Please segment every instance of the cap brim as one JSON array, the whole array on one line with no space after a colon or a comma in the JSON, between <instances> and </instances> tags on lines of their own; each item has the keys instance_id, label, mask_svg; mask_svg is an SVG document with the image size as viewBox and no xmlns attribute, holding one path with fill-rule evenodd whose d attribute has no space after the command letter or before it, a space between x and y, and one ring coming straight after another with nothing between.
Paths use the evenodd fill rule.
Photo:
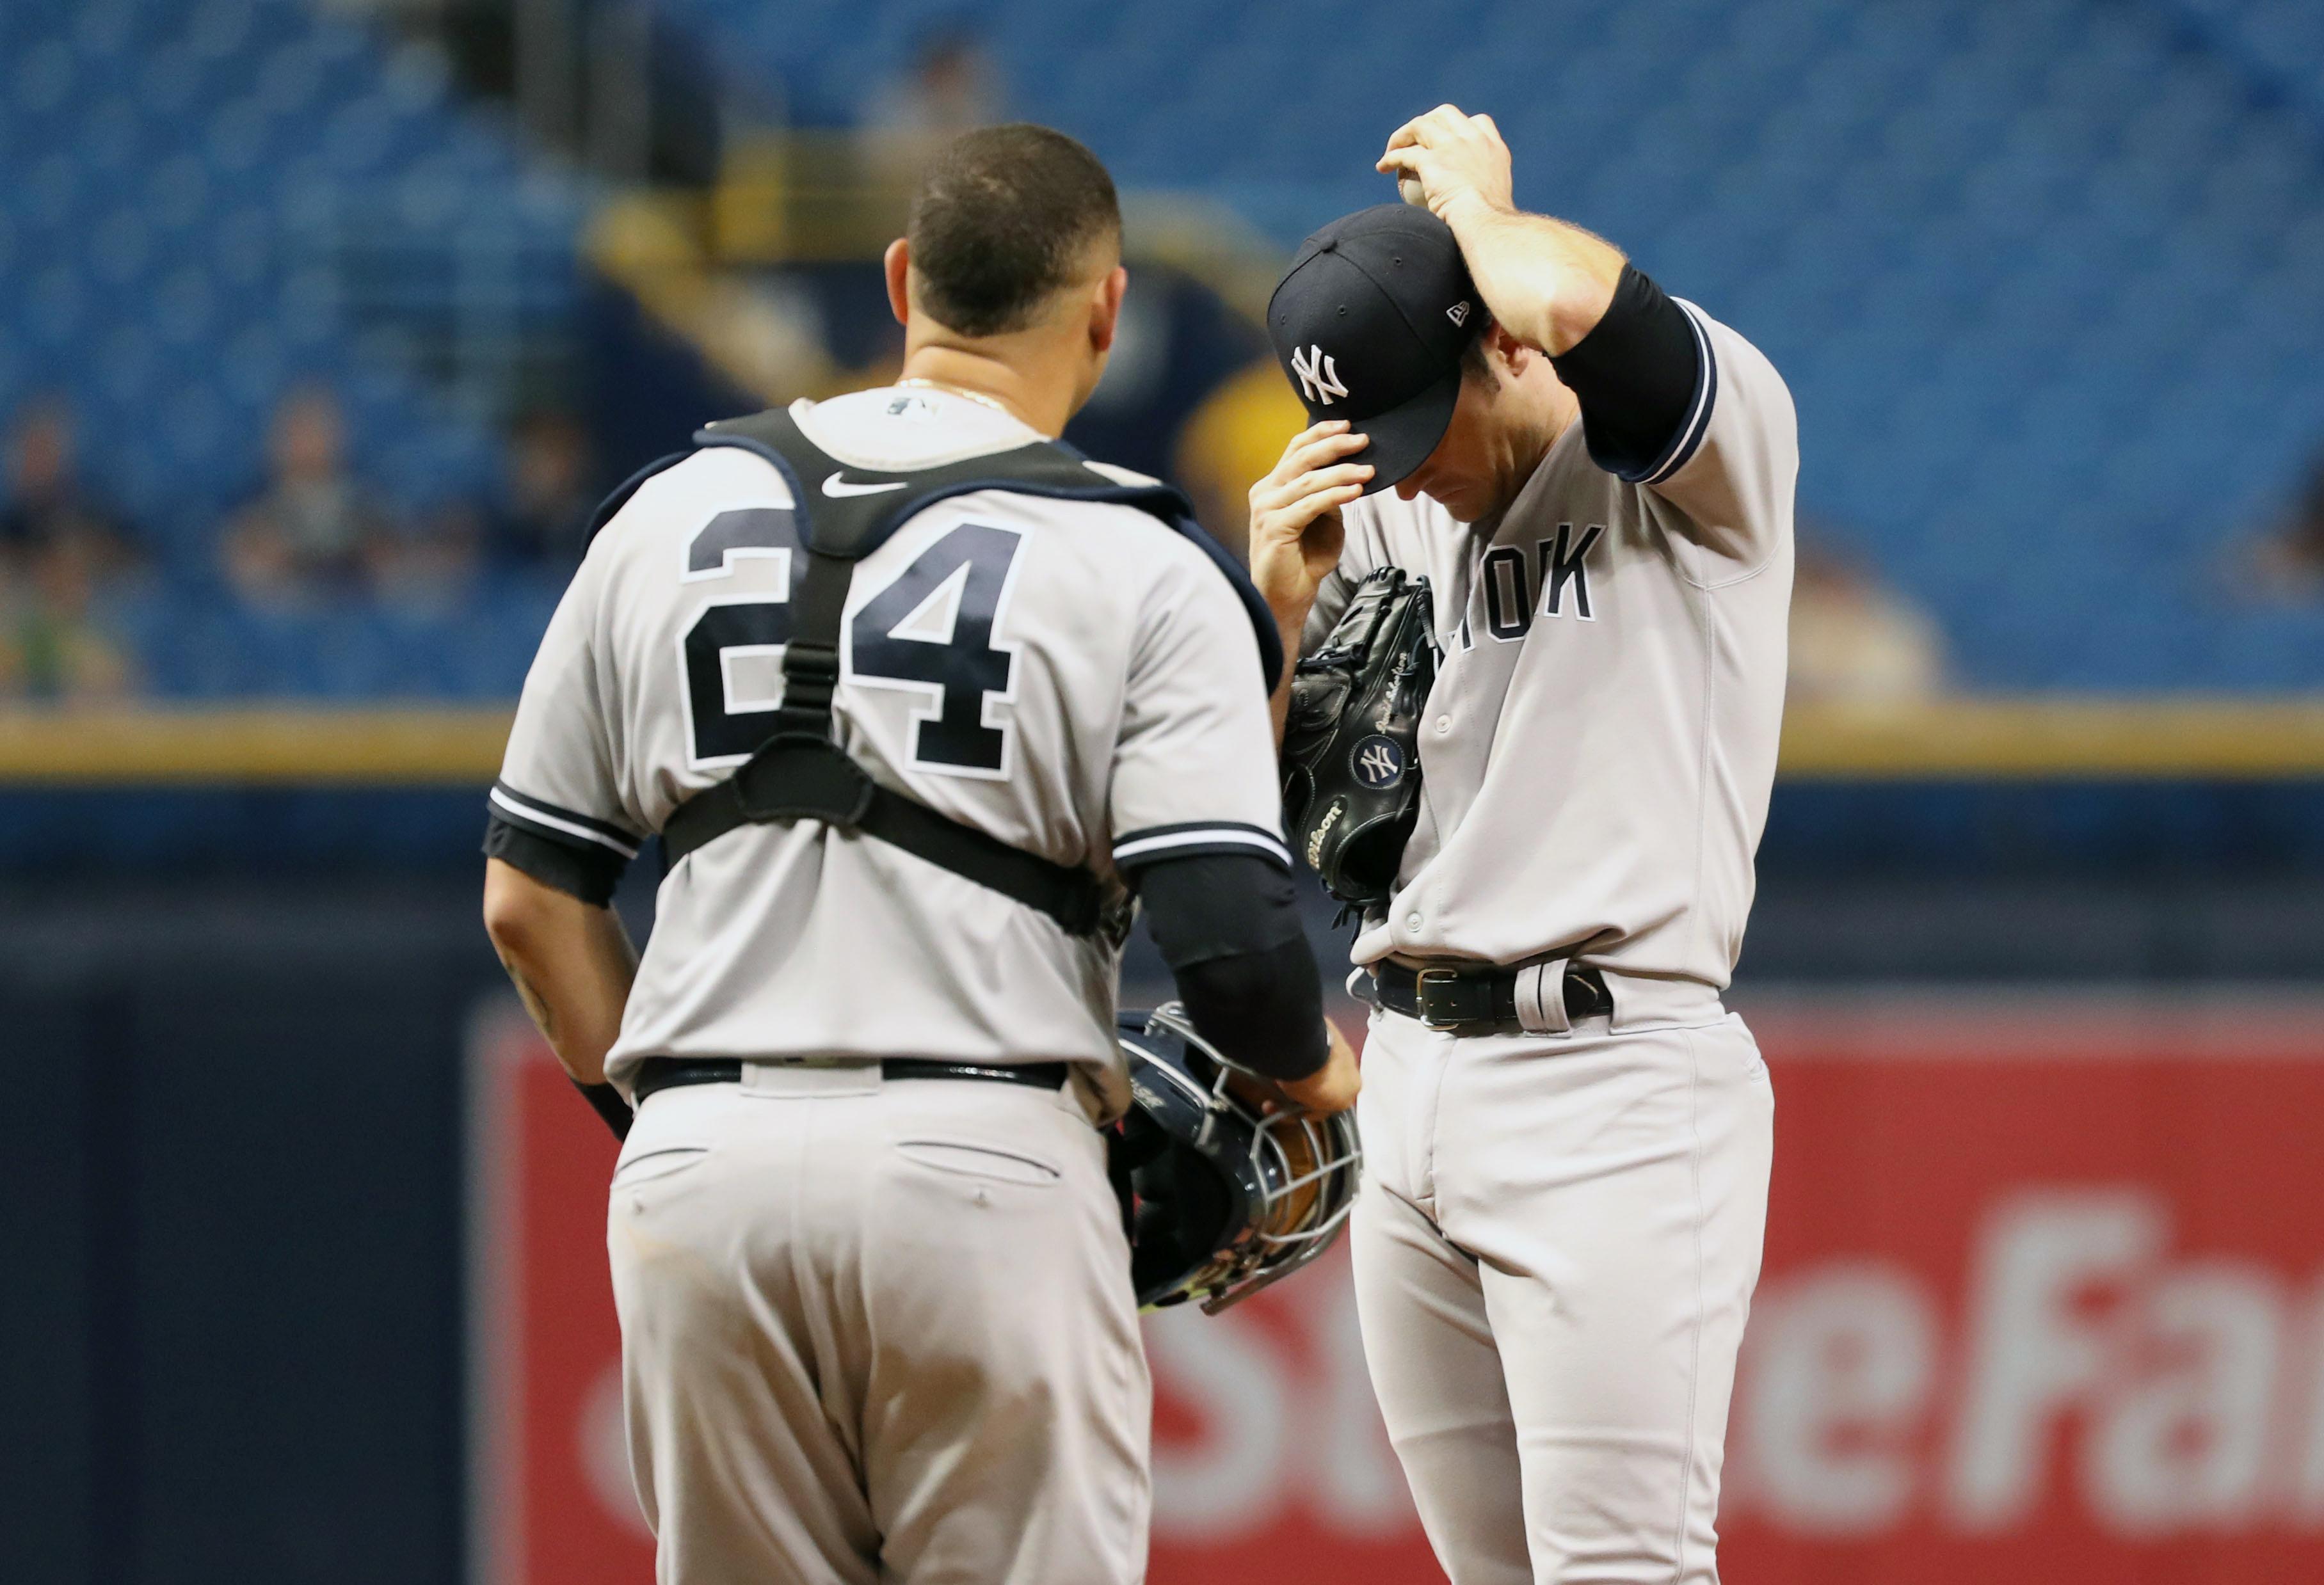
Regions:
<instances>
[{"instance_id":1,"label":"cap brim","mask_svg":"<svg viewBox=\"0 0 2324 1585\"><path fill-rule=\"evenodd\" d=\"M1391 487L1406 479L1425 462L1446 433L1457 402L1462 377L1457 366L1415 398L1380 414L1351 423L1353 431L1368 436L1371 443L1350 460L1370 464L1375 471L1363 493L1370 494Z\"/></svg>"}]
</instances>

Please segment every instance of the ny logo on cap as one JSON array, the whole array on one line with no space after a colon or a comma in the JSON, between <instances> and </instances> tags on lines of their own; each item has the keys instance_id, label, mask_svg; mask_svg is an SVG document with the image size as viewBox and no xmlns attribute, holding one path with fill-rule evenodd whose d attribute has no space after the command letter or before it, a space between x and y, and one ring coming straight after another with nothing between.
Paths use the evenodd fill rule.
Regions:
<instances>
[{"instance_id":1,"label":"ny logo on cap","mask_svg":"<svg viewBox=\"0 0 2324 1585\"><path fill-rule=\"evenodd\" d=\"M1308 401L1329 407L1335 397L1345 398L1351 393L1340 382L1333 357L1323 352L1319 346L1312 346L1304 352L1295 350L1291 361L1292 368Z\"/></svg>"}]
</instances>

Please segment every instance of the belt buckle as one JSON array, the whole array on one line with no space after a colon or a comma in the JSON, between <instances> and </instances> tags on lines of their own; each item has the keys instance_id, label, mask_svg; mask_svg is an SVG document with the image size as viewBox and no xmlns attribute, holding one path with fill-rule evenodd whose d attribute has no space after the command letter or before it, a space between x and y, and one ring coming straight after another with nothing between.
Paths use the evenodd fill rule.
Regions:
<instances>
[{"instance_id":1,"label":"belt buckle","mask_svg":"<svg viewBox=\"0 0 2324 1585\"><path fill-rule=\"evenodd\" d=\"M1442 965L1422 968L1416 972L1415 1001L1422 1024L1432 1030L1449 1031L1479 1020L1473 1011L1460 1007L1460 989L1464 981L1458 969ZM1444 994L1441 999L1432 994L1432 988L1443 988Z\"/></svg>"}]
</instances>

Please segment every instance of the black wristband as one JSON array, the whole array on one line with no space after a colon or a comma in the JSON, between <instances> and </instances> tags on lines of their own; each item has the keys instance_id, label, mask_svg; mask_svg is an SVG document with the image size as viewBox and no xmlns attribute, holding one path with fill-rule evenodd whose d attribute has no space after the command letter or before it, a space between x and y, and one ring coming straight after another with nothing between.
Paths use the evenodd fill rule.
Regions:
<instances>
[{"instance_id":1,"label":"black wristband","mask_svg":"<svg viewBox=\"0 0 2324 1585\"><path fill-rule=\"evenodd\" d=\"M574 1085L591 1107L604 1121L618 1140L626 1140L635 1116L632 1110L613 1085L609 1083L586 1084L574 1079Z\"/></svg>"}]
</instances>

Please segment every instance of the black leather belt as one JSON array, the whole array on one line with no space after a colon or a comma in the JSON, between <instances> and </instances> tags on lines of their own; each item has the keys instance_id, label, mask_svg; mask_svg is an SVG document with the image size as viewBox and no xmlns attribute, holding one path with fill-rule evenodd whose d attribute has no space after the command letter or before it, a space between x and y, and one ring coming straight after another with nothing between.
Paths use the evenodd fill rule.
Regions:
<instances>
[{"instance_id":1,"label":"black leather belt","mask_svg":"<svg viewBox=\"0 0 2324 1585\"><path fill-rule=\"evenodd\" d=\"M1069 1074L1069 1064L1061 1061L1016 1064L982 1064L909 1058L889 1058L879 1064L883 1080L933 1079L984 1081L1017 1083L1048 1090L1062 1089ZM743 1064L738 1059L689 1059L655 1057L643 1060L632 1081L632 1096L637 1105L659 1090L688 1085L741 1082Z\"/></svg>"},{"instance_id":2,"label":"black leather belt","mask_svg":"<svg viewBox=\"0 0 2324 1585\"><path fill-rule=\"evenodd\" d=\"M1372 981L1379 1005L1441 1030L1484 1033L1520 1026L1517 1002L1517 971L1491 968L1466 969L1440 964L1416 971L1390 960L1372 965ZM1612 997L1598 969L1569 963L1563 979L1563 998L1569 1022L1613 1013Z\"/></svg>"}]
</instances>

